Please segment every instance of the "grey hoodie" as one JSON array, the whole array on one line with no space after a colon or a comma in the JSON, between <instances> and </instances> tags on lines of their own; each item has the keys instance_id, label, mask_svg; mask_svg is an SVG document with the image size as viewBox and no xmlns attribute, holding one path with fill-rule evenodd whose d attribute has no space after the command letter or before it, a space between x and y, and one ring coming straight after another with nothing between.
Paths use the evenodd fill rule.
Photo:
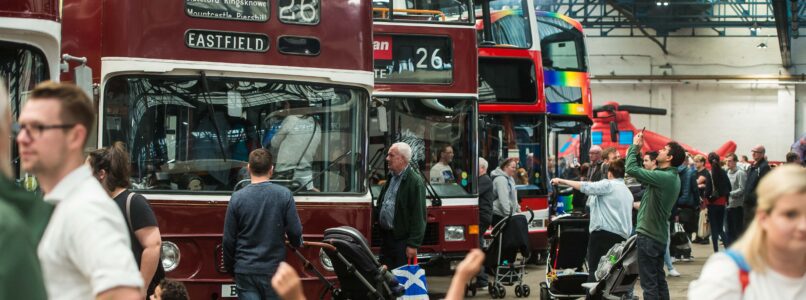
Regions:
<instances>
[{"instance_id":1,"label":"grey hoodie","mask_svg":"<svg viewBox=\"0 0 806 300\"><path fill-rule=\"evenodd\" d=\"M515 187L515 182L513 178L509 176L499 167L491 172L491 176L493 179L493 191L495 198L493 202L493 215L504 217L509 215L511 213L517 213L521 211L517 199Z\"/></svg>"}]
</instances>

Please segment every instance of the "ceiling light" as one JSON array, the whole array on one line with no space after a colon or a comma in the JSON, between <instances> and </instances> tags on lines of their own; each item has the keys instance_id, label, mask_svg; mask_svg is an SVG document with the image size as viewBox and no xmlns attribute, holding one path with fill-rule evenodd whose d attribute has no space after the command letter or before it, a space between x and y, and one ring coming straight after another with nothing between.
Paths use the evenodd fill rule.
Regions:
<instances>
[{"instance_id":1,"label":"ceiling light","mask_svg":"<svg viewBox=\"0 0 806 300\"><path fill-rule=\"evenodd\" d=\"M663 6L669 6L669 2L663 2Z\"/></svg>"},{"instance_id":2,"label":"ceiling light","mask_svg":"<svg viewBox=\"0 0 806 300\"><path fill-rule=\"evenodd\" d=\"M656 2L656 6L661 6L664 4L661 2Z\"/></svg>"},{"instance_id":3,"label":"ceiling light","mask_svg":"<svg viewBox=\"0 0 806 300\"><path fill-rule=\"evenodd\" d=\"M762 42L756 46L757 48L761 49L765 49L767 48L767 44L764 42Z\"/></svg>"}]
</instances>

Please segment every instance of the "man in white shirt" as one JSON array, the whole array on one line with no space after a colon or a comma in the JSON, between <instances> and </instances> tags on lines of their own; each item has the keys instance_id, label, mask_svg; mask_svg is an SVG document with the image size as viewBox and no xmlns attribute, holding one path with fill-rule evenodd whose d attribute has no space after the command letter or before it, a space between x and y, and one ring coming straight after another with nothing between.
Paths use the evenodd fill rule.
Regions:
<instances>
[{"instance_id":1,"label":"man in white shirt","mask_svg":"<svg viewBox=\"0 0 806 300\"><path fill-rule=\"evenodd\" d=\"M440 148L439 157L439 161L435 164L433 166L430 171L430 182L437 184L445 184L454 183L455 178L450 164L452 162L454 155L454 151L451 145L445 144Z\"/></svg>"},{"instance_id":2,"label":"man in white shirt","mask_svg":"<svg viewBox=\"0 0 806 300\"><path fill-rule=\"evenodd\" d=\"M16 138L19 145L21 163L24 170L37 176L46 201L56 206L38 248L38 252L49 298L53 300L66 299L142 299L143 282L132 254L127 226L117 206L84 164L83 149L93 123L94 115L91 101L83 91L74 85L46 82L37 86L31 93L19 117L19 132Z\"/></svg>"}]
</instances>

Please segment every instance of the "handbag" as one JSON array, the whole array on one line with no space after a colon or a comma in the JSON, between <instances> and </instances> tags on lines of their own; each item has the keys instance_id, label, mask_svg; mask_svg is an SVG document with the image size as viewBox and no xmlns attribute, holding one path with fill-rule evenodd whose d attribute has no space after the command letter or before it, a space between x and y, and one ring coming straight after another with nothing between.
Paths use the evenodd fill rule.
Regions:
<instances>
[{"instance_id":1,"label":"handbag","mask_svg":"<svg viewBox=\"0 0 806 300\"><path fill-rule=\"evenodd\" d=\"M405 293L396 299L413 300L429 299L427 292L425 270L420 267L417 263L417 259L409 260L409 264L393 269L392 272L398 281L405 289Z\"/></svg>"},{"instance_id":2,"label":"handbag","mask_svg":"<svg viewBox=\"0 0 806 300\"><path fill-rule=\"evenodd\" d=\"M706 208L701 210L700 210L698 226L697 235L699 238L706 239L710 236L710 223L708 222L708 218L707 213L708 209Z\"/></svg>"}]
</instances>

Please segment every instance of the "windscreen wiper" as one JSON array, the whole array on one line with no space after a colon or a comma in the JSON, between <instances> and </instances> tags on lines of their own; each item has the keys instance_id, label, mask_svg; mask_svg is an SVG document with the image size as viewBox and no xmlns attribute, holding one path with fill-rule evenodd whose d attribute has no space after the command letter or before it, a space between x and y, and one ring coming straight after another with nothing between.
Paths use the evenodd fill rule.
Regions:
<instances>
[{"instance_id":1,"label":"windscreen wiper","mask_svg":"<svg viewBox=\"0 0 806 300\"><path fill-rule=\"evenodd\" d=\"M200 79L202 86L202 97L205 101L207 105L208 111L208 116L211 120L214 128L218 143L219 149L225 163L227 160L226 154L225 154L223 142L221 138L221 132L218 125L217 121L215 117L215 111L211 99L209 99L209 88L207 79L205 71L202 70L200 73Z\"/></svg>"},{"instance_id":2,"label":"windscreen wiper","mask_svg":"<svg viewBox=\"0 0 806 300\"><path fill-rule=\"evenodd\" d=\"M292 195L296 195L301 189L305 187L312 182L317 179L334 165L338 162L346 157L351 154L352 154L352 150L349 150L334 160L329 164L322 170L320 171L304 184L299 187L293 191Z\"/></svg>"},{"instance_id":3,"label":"windscreen wiper","mask_svg":"<svg viewBox=\"0 0 806 300\"><path fill-rule=\"evenodd\" d=\"M416 164L410 163L409 165L422 179L426 189L426 191L432 198L432 206L442 206L442 200L430 182L425 176L416 166Z\"/></svg>"}]
</instances>

